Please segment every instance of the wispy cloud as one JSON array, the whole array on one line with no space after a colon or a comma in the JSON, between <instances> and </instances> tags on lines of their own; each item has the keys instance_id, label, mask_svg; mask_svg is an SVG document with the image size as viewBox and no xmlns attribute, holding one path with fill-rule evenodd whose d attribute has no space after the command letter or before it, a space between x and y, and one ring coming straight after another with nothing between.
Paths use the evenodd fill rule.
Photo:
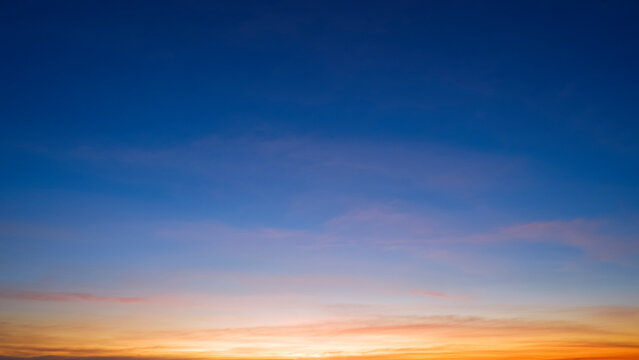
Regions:
<instances>
[{"instance_id":1,"label":"wispy cloud","mask_svg":"<svg viewBox=\"0 0 639 360\"><path fill-rule=\"evenodd\" d=\"M630 236L615 235L611 230L609 225L604 220L580 219L564 221L553 221L533 222L500 227L494 231L485 233L458 238L458 241L473 243L486 243L515 242L519 241L560 243L582 249L594 257L603 260L608 260L639 252L639 244Z\"/></svg>"},{"instance_id":2,"label":"wispy cloud","mask_svg":"<svg viewBox=\"0 0 639 360\"><path fill-rule=\"evenodd\" d=\"M27 239L42 239L62 241L78 240L78 234L73 231L60 226L30 222L4 221L0 220L0 237L8 238Z\"/></svg>"},{"instance_id":3,"label":"wispy cloud","mask_svg":"<svg viewBox=\"0 0 639 360\"><path fill-rule=\"evenodd\" d=\"M53 302L90 302L113 303L122 303L126 304L133 303L144 303L150 301L146 298L138 297L113 297L103 296L87 293L59 292L24 291L0 290L0 298L22 300L36 301Z\"/></svg>"},{"instance_id":4,"label":"wispy cloud","mask_svg":"<svg viewBox=\"0 0 639 360\"><path fill-rule=\"evenodd\" d=\"M215 329L191 331L165 332L156 335L169 338L196 339L215 339L220 341L231 340L256 341L260 339L285 337L292 338L346 336L356 337L379 336L387 336L388 342L401 341L412 342L427 334L441 339L486 338L497 336L508 338L514 338L536 334L561 334L570 333L582 335L587 334L597 334L601 335L610 334L609 331L600 329L595 326L559 321L538 321L519 319L496 319L476 317L450 316L434 316L430 317L404 317L370 320L319 323L311 324L224 329Z\"/></svg>"},{"instance_id":5,"label":"wispy cloud","mask_svg":"<svg viewBox=\"0 0 639 360\"><path fill-rule=\"evenodd\" d=\"M241 243L256 246L263 244L305 247L344 246L370 246L424 254L423 246L428 245L428 257L448 261L467 261L472 260L457 253L450 247L471 246L486 244L496 245L510 243L538 243L561 244L580 249L589 256L597 260L614 261L639 253L639 246L632 236L617 233L625 225L612 226L610 222L603 219L578 219L530 222L494 227L488 230L468 229L462 223L413 212L400 211L388 206L371 206L352 210L327 220L321 227L309 230L278 228L238 228L215 222L195 222L169 223L156 230L159 236L189 241L212 241L219 245L225 241L241 247Z\"/></svg>"},{"instance_id":6,"label":"wispy cloud","mask_svg":"<svg viewBox=\"0 0 639 360\"><path fill-rule=\"evenodd\" d=\"M537 320L518 318L497 318L449 315L445 316L402 316L270 326L260 326L233 328L213 328L150 330L119 333L115 337L120 343L120 352L113 348L100 346L97 339L84 337L83 343L88 352L62 338L56 339L58 346L22 344L19 338L11 336L4 340L6 354L22 354L32 356L55 354L83 356L95 356L101 349L110 356L124 356L134 353L140 356L153 356L161 358L172 358L181 356L220 359L280 359L293 357L300 359L312 358L318 355L331 359L368 359L373 358L388 359L415 358L474 359L475 354L482 354L494 359L557 359L553 356L560 348L563 355L581 359L582 353L624 355L639 349L639 343L628 338L631 334L602 328L596 325L581 322ZM31 333L52 330L31 326ZM433 347L424 347L424 342L431 343ZM5 325L0 324L6 330L11 330ZM72 328L62 332L68 334Z\"/></svg>"},{"instance_id":7,"label":"wispy cloud","mask_svg":"<svg viewBox=\"0 0 639 360\"><path fill-rule=\"evenodd\" d=\"M136 166L131 171L145 170L180 169L182 173L195 177L213 178L217 181L234 181L238 178L260 174L256 179L279 179L284 177L289 181L311 183L316 187L328 186L335 187L338 183L350 184L363 182L415 188L467 193L494 186L511 186L526 170L522 159L483 152L464 150L436 145L333 141L299 137L274 138L247 137L227 139L211 136L173 147L157 148L101 148L85 146L74 149L68 153L74 159L85 160L100 165L119 166Z\"/></svg>"},{"instance_id":8,"label":"wispy cloud","mask_svg":"<svg viewBox=\"0 0 639 360\"><path fill-rule=\"evenodd\" d=\"M451 296L443 293L431 291L417 290L413 290L409 293L416 295L424 295L433 297L448 298Z\"/></svg>"}]
</instances>

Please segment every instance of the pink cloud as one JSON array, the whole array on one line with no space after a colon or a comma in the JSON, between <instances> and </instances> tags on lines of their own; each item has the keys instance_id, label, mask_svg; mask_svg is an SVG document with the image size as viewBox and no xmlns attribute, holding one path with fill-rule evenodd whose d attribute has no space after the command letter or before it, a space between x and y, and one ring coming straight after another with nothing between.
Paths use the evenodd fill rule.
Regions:
<instances>
[{"instance_id":1,"label":"pink cloud","mask_svg":"<svg viewBox=\"0 0 639 360\"><path fill-rule=\"evenodd\" d=\"M563 244L580 249L593 258L606 261L623 261L625 256L639 252L639 245L628 235L619 234L625 225L615 226L613 222L596 219L581 219L529 222L499 227L483 232L467 233L459 223L437 216L397 210L390 206L379 205L352 210L327 220L321 229L305 230L278 228L237 228L214 222L177 223L166 225L156 231L156 235L187 241L212 241L219 247L228 244L236 249L239 243L246 248L260 246L289 245L299 247L323 247L365 245L374 245L394 250L403 249L439 261L449 262L465 267L478 259L476 255L450 251L445 247L451 245L520 242ZM485 264L474 264L470 268L492 269L498 266L489 261ZM426 250L422 247L431 246Z\"/></svg>"},{"instance_id":2,"label":"pink cloud","mask_svg":"<svg viewBox=\"0 0 639 360\"><path fill-rule=\"evenodd\" d=\"M369 228L372 226L389 230L402 230L403 232L412 234L413 236L426 234L432 232L432 225L430 220L417 214L404 212L399 212L387 207L381 206L374 206L368 208L351 211L329 220L325 225L329 231L338 231L343 230Z\"/></svg>"},{"instance_id":3,"label":"pink cloud","mask_svg":"<svg viewBox=\"0 0 639 360\"><path fill-rule=\"evenodd\" d=\"M140 297L113 297L99 296L88 293L53 292L23 291L8 291L0 291L0 298L35 301L58 302L75 302L79 301L92 302L121 303L139 303L148 302L148 299Z\"/></svg>"},{"instance_id":4,"label":"pink cloud","mask_svg":"<svg viewBox=\"0 0 639 360\"><path fill-rule=\"evenodd\" d=\"M493 232L459 238L459 241L473 243L519 241L542 242L560 243L582 249L597 258L605 260L609 260L631 252L637 252L639 248L629 237L611 235L609 225L605 221L585 219L575 219L567 221L556 221L534 222L502 227Z\"/></svg>"},{"instance_id":5,"label":"pink cloud","mask_svg":"<svg viewBox=\"0 0 639 360\"><path fill-rule=\"evenodd\" d=\"M451 297L448 295L443 293L430 291L418 290L413 290L409 293L412 294L419 295L423 295L435 297L447 298Z\"/></svg>"}]
</instances>

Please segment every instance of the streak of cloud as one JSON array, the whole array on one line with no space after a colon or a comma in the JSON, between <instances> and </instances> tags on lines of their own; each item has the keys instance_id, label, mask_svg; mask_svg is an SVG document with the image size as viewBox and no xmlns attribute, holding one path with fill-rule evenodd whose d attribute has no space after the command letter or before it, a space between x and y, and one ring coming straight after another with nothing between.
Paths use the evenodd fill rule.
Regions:
<instances>
[{"instance_id":1,"label":"streak of cloud","mask_svg":"<svg viewBox=\"0 0 639 360\"><path fill-rule=\"evenodd\" d=\"M443 293L430 291L418 290L413 290L409 293L416 295L424 295L434 297L447 298L451 297L448 295Z\"/></svg>"},{"instance_id":2,"label":"streak of cloud","mask_svg":"<svg viewBox=\"0 0 639 360\"><path fill-rule=\"evenodd\" d=\"M86 293L60 292L27 291L18 291L2 290L0 293L0 298L20 300L52 302L90 302L113 303L121 303L125 304L138 303L144 303L150 301L146 298L140 297L117 297L99 296L94 294Z\"/></svg>"}]
</instances>

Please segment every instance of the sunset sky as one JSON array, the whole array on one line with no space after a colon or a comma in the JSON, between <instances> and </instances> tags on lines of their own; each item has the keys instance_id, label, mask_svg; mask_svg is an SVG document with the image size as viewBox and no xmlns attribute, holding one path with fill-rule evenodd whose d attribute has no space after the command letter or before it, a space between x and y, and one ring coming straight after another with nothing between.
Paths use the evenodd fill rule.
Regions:
<instances>
[{"instance_id":1,"label":"sunset sky","mask_svg":"<svg viewBox=\"0 0 639 360\"><path fill-rule=\"evenodd\" d=\"M44 357L48 360L144 359L257 360L310 359L357 360L639 360L639 1L59 1L3 0L0 9L0 360Z\"/></svg>"}]
</instances>

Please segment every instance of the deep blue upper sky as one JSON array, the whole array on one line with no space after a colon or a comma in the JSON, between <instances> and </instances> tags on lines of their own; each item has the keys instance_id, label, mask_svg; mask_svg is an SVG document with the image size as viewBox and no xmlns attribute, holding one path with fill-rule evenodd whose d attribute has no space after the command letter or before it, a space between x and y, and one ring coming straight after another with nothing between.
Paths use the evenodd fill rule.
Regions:
<instances>
[{"instance_id":1,"label":"deep blue upper sky","mask_svg":"<svg viewBox=\"0 0 639 360\"><path fill-rule=\"evenodd\" d=\"M52 143L86 141L147 143L179 141L206 133L288 133L330 137L356 137L424 140L534 154L546 158L588 156L602 156L594 153L635 153L637 79L637 4L629 1L499 2L452 1L432 2L207 2L82 1L48 2L4 2L2 13L3 142L32 141Z\"/></svg>"},{"instance_id":2,"label":"deep blue upper sky","mask_svg":"<svg viewBox=\"0 0 639 360\"><path fill-rule=\"evenodd\" d=\"M15 146L38 145L48 147L158 145L181 143L212 134L220 136L285 136L426 142L519 155L544 163L559 175L630 186L637 183L639 145L636 138L639 88L637 3L629 1L497 2L454 1L418 2L206 2L82 1L46 2L23 1L2 3L1 99L3 152L13 153ZM22 182L21 165L9 164L3 171Z\"/></svg>"}]
</instances>

